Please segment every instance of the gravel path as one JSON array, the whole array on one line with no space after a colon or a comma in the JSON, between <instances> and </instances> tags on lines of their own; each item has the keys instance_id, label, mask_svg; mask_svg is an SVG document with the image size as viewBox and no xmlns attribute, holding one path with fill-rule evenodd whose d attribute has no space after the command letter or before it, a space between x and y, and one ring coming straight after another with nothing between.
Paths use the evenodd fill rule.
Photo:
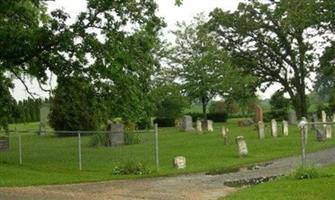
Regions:
<instances>
[{"instance_id":1,"label":"gravel path","mask_svg":"<svg viewBox=\"0 0 335 200\"><path fill-rule=\"evenodd\" d=\"M164 199L168 200L187 199L197 200L210 199L217 199L218 197L226 195L238 189L230 187L224 185L225 182L245 180L246 179L284 175L289 173L301 163L300 157L296 156L272 161L267 163L259 164L257 168L252 170L242 169L238 172L218 175L205 175L204 173L171 177L152 178L136 180L122 180L94 183L62 185L44 186L19 187L11 188L0 188L0 200L40 200L44 199L53 200L73 200L77 199L84 200L129 200L136 199ZM335 163L335 148L332 148L314 153L308 154L307 159L309 163L313 163L318 166L322 166L328 164Z\"/></svg>"}]
</instances>

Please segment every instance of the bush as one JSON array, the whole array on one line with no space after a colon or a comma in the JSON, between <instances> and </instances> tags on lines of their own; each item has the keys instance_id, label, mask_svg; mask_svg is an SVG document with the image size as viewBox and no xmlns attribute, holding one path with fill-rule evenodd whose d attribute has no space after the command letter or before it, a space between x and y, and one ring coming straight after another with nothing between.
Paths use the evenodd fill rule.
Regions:
<instances>
[{"instance_id":1,"label":"bush","mask_svg":"<svg viewBox=\"0 0 335 200\"><path fill-rule=\"evenodd\" d=\"M226 122L228 119L228 114L226 113L208 113L207 115L207 119L209 120L213 120L215 122ZM203 118L203 114L201 113L189 113L185 114L188 115L192 116L192 120L195 121L198 119L202 119Z\"/></svg>"},{"instance_id":2,"label":"bush","mask_svg":"<svg viewBox=\"0 0 335 200\"><path fill-rule=\"evenodd\" d=\"M315 167L312 167L304 168L301 166L292 174L293 178L300 180L306 179L310 179L319 178L320 176L320 174Z\"/></svg>"},{"instance_id":3,"label":"bush","mask_svg":"<svg viewBox=\"0 0 335 200\"><path fill-rule=\"evenodd\" d=\"M173 118L156 118L154 121L154 123L157 123L159 127L174 127L175 125L175 119Z\"/></svg>"},{"instance_id":4,"label":"bush","mask_svg":"<svg viewBox=\"0 0 335 200\"><path fill-rule=\"evenodd\" d=\"M145 165L141 162L136 162L136 163L132 161L128 161L128 162L122 164L116 165L113 169L112 174L115 175L131 175L129 174L138 175L143 175L152 173L152 170Z\"/></svg>"}]
</instances>

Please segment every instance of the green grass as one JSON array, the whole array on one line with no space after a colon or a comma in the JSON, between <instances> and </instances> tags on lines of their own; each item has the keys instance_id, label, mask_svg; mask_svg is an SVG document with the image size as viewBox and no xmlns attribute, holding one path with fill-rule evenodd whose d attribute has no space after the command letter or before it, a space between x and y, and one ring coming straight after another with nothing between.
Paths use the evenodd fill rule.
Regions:
<instances>
[{"instance_id":1,"label":"green grass","mask_svg":"<svg viewBox=\"0 0 335 200\"><path fill-rule=\"evenodd\" d=\"M90 140L90 136L86 136L82 137L82 149L83 171L78 171L78 156L77 147L78 145L76 137L58 137L50 135L41 137L33 134L22 136L23 154L23 165L18 165L18 139L17 135L11 135L10 139L11 147L10 152L0 152L0 186L19 186L45 184L56 184L107 180L125 178L140 178L144 176L118 176L112 175L113 167L118 163L122 163L131 160L143 162L152 169L155 169L154 152L154 138L152 133L144 134L144 144L130 145L110 148L106 147L93 148L89 146ZM266 139L260 141L257 137L257 133L254 127L236 127L236 120L232 120L225 125L230 129L228 145L224 146L219 130L222 124L215 124L215 133L199 135L195 133L190 133L180 132L175 128L163 128L159 130L160 160L160 172L148 176L161 176L217 170L223 170L236 167L248 165L252 163L269 160L276 158L299 154L300 150L300 142L298 128L295 126L290 127L290 133L288 137L280 136L277 138L271 138L269 127L266 130ZM248 157L244 158L239 158L235 141L236 136L242 135L246 138L249 151ZM321 143L316 142L314 137L310 136L307 147L308 151L312 151L335 146L335 140L331 140ZM179 155L186 157L188 167L184 170L177 170L172 167L172 158ZM37 129L38 124L34 123L23 125L16 125L17 129L25 129L26 126L32 129Z\"/></svg>"},{"instance_id":2,"label":"green grass","mask_svg":"<svg viewBox=\"0 0 335 200\"><path fill-rule=\"evenodd\" d=\"M318 169L319 173L328 175L326 176L322 176L319 178L311 179L297 180L292 177L286 177L272 182L266 183L244 189L232 194L225 198L220 198L223 200L242 200L246 199L251 200L269 200L267 199L276 200L314 200L319 199L326 200L330 200L334 199L335 172L335 164L326 168Z\"/></svg>"}]
</instances>

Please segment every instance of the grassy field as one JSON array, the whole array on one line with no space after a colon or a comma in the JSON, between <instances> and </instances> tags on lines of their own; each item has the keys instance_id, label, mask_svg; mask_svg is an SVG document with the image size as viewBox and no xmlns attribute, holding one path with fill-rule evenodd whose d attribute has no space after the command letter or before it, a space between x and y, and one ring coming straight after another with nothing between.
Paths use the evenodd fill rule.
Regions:
<instances>
[{"instance_id":1,"label":"grassy field","mask_svg":"<svg viewBox=\"0 0 335 200\"><path fill-rule=\"evenodd\" d=\"M11 149L9 152L0 152L0 186L19 186L45 184L56 184L107 180L125 178L139 178L145 176L124 176L112 174L113 168L116 164L126 162L130 160L143 162L152 169L155 169L154 152L154 140L153 133L148 133L144 134L145 141L141 144L116 147L109 148L105 147L94 148L89 145L92 136L86 136L82 137L82 149L83 171L78 171L78 141L76 137L58 137L51 135L40 137L33 134L22 136L23 164L19 165L19 152L17 147L18 139L17 135L12 135L10 139ZM257 133L254 127L237 127L236 121L232 120L224 125L230 129L228 145L224 145L219 129L223 124L215 124L215 132L201 135L194 133L179 132L176 128L163 128L159 130L160 171L152 173L148 176L158 176L217 170L224 170L228 168L247 165L255 162L264 161L287 156L299 154L300 146L299 133L296 126L291 126L289 136L285 137L280 134L278 138L271 138L269 127L266 128L266 139L260 141L257 137ZM239 158L234 138L239 135L243 135L246 139L249 150L249 156L245 158ZM321 143L316 142L312 133L309 139L307 150L312 151L335 146L335 140L331 140ZM187 157L187 168L184 170L177 170L172 167L172 158L179 155ZM37 130L37 123L23 125L11 125L11 128L26 129Z\"/></svg>"},{"instance_id":2,"label":"grassy field","mask_svg":"<svg viewBox=\"0 0 335 200\"><path fill-rule=\"evenodd\" d=\"M241 190L225 198L220 199L222 200L246 200L244 199L253 200L269 200L267 199L276 200L313 200L317 199L328 200L334 200L335 170L335 164L326 168L318 169L319 173L323 175L319 178L301 180L297 180L292 177L286 177L279 180L267 183L262 184Z\"/></svg>"}]
</instances>

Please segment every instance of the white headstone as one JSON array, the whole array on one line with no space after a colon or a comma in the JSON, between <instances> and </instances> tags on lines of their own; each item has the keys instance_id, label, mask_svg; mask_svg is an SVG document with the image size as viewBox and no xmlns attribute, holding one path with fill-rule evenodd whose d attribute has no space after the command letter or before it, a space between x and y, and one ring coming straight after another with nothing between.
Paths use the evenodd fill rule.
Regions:
<instances>
[{"instance_id":1,"label":"white headstone","mask_svg":"<svg viewBox=\"0 0 335 200\"><path fill-rule=\"evenodd\" d=\"M273 137L277 137L277 123L275 119L272 119L271 122L271 133Z\"/></svg>"},{"instance_id":2,"label":"white headstone","mask_svg":"<svg viewBox=\"0 0 335 200\"><path fill-rule=\"evenodd\" d=\"M283 119L283 124L282 128L283 134L284 136L288 136L288 122L284 120Z\"/></svg>"},{"instance_id":3,"label":"white headstone","mask_svg":"<svg viewBox=\"0 0 335 200\"><path fill-rule=\"evenodd\" d=\"M196 126L197 132L202 132L202 124L200 120L197 120L196 122Z\"/></svg>"},{"instance_id":4,"label":"white headstone","mask_svg":"<svg viewBox=\"0 0 335 200\"><path fill-rule=\"evenodd\" d=\"M243 136L239 136L236 138L236 142L238 146L238 149L240 157L244 157L248 155L248 151L246 141L245 141Z\"/></svg>"},{"instance_id":5,"label":"white headstone","mask_svg":"<svg viewBox=\"0 0 335 200\"><path fill-rule=\"evenodd\" d=\"M264 139L265 137L264 128L265 126L263 121L259 121L258 124L258 135L259 139Z\"/></svg>"},{"instance_id":6,"label":"white headstone","mask_svg":"<svg viewBox=\"0 0 335 200\"><path fill-rule=\"evenodd\" d=\"M183 117L182 126L182 130L185 131L192 131L194 130L193 127L192 117L188 115L186 115Z\"/></svg>"},{"instance_id":7,"label":"white headstone","mask_svg":"<svg viewBox=\"0 0 335 200\"><path fill-rule=\"evenodd\" d=\"M214 131L213 128L213 121L211 120L207 120L207 129L209 132L213 132Z\"/></svg>"},{"instance_id":8,"label":"white headstone","mask_svg":"<svg viewBox=\"0 0 335 200\"><path fill-rule=\"evenodd\" d=\"M176 158L175 156L173 163L174 167L178 169L182 169L186 168L186 158L182 156L177 156Z\"/></svg>"},{"instance_id":9,"label":"white headstone","mask_svg":"<svg viewBox=\"0 0 335 200\"><path fill-rule=\"evenodd\" d=\"M326 125L326 138L328 139L332 138L332 126L330 125Z\"/></svg>"},{"instance_id":10,"label":"white headstone","mask_svg":"<svg viewBox=\"0 0 335 200\"><path fill-rule=\"evenodd\" d=\"M227 132L225 127L223 125L221 128L221 133L223 138L226 136Z\"/></svg>"},{"instance_id":11,"label":"white headstone","mask_svg":"<svg viewBox=\"0 0 335 200\"><path fill-rule=\"evenodd\" d=\"M326 122L327 117L325 112L323 109L321 112L322 122Z\"/></svg>"}]
</instances>

